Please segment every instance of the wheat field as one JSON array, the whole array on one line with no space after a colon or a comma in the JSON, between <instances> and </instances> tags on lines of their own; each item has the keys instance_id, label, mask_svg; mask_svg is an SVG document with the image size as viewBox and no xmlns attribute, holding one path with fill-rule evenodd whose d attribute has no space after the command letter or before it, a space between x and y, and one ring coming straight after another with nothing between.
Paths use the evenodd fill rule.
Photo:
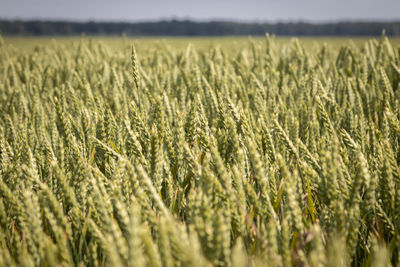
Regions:
<instances>
[{"instance_id":1,"label":"wheat field","mask_svg":"<svg viewBox=\"0 0 400 267\"><path fill-rule=\"evenodd\" d=\"M114 46L97 39L81 38L31 43L27 40L0 39L0 266L313 266L400 266L400 45L384 36L376 39L344 42L315 42L293 39L283 41L267 35L265 39L225 40L222 44L217 41L151 41L126 39Z\"/></svg>"}]
</instances>

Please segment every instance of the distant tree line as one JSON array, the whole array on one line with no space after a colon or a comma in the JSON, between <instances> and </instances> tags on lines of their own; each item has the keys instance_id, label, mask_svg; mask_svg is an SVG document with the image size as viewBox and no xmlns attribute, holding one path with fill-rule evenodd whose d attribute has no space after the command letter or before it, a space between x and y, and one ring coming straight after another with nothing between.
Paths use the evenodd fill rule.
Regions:
<instances>
[{"instance_id":1,"label":"distant tree line","mask_svg":"<svg viewBox=\"0 0 400 267\"><path fill-rule=\"evenodd\" d=\"M120 35L125 34L128 36L205 36L238 35L264 35L266 32L280 36L379 36L384 28L388 36L400 36L400 21L396 22L344 22L317 24L300 22L296 23L246 23L215 21L209 22L195 22L187 20L174 20L154 22L126 23L128 22L81 22L53 21L18 21L0 20L0 30L2 35L30 35L34 36L47 35L79 35L83 33L90 35Z\"/></svg>"}]
</instances>

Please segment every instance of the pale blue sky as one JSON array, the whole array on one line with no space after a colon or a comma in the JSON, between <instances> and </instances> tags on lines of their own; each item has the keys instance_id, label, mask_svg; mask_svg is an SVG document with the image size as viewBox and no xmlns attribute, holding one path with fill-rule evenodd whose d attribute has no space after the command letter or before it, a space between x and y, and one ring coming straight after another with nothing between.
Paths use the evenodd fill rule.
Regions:
<instances>
[{"instance_id":1,"label":"pale blue sky","mask_svg":"<svg viewBox=\"0 0 400 267\"><path fill-rule=\"evenodd\" d=\"M175 18L180 19L210 20L215 19L245 21L292 21L303 20L316 22L321 21L356 20L400 20L400 0L240 0L130 0L8 0L0 0L0 19L61 19L85 21L89 20L104 21L143 21Z\"/></svg>"}]
</instances>

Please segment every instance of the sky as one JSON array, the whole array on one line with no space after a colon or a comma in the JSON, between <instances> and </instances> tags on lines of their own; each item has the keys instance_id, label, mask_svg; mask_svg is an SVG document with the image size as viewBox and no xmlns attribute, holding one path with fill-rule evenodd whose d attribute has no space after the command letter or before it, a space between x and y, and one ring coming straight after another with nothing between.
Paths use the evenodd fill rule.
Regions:
<instances>
[{"instance_id":1,"label":"sky","mask_svg":"<svg viewBox=\"0 0 400 267\"><path fill-rule=\"evenodd\" d=\"M165 19L190 19L199 21L218 20L229 20L249 22L274 22L281 21L285 22L292 21L327 22L345 20L383 21L400 20L400 0L196 0L92 0L0 0L0 19L38 19L88 21L127 21L131 22L144 21L151 21Z\"/></svg>"}]
</instances>

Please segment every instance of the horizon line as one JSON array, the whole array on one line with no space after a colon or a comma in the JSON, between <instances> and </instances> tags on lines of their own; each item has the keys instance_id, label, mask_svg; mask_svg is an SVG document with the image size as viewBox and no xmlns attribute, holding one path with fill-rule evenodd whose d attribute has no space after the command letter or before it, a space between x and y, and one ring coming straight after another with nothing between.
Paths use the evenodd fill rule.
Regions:
<instances>
[{"instance_id":1,"label":"horizon line","mask_svg":"<svg viewBox=\"0 0 400 267\"><path fill-rule=\"evenodd\" d=\"M149 23L172 22L181 22L204 23L212 23L219 22L241 24L304 24L312 24L316 25L329 24L352 23L400 23L400 18L380 19L352 19L348 18L329 20L309 20L300 18L298 19L266 20L251 20L229 19L222 18L200 19L177 17L163 18L155 19L137 20L117 19L113 20L101 19L87 19L55 18L6 18L0 17L0 21L17 22L17 21L24 22L55 22L53 23L61 22L85 24L86 23L106 23L115 24L119 23L136 24Z\"/></svg>"}]
</instances>

